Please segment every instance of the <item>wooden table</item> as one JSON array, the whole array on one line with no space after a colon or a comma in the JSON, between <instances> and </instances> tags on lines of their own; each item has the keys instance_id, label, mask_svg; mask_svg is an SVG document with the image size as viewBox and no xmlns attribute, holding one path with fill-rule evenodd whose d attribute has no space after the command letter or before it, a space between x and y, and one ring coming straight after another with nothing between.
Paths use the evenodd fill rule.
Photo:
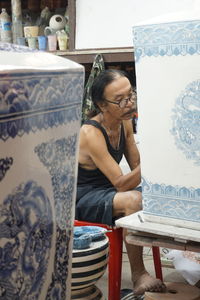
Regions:
<instances>
[{"instance_id":1,"label":"wooden table","mask_svg":"<svg viewBox=\"0 0 200 300\"><path fill-rule=\"evenodd\" d=\"M159 253L159 247L175 249L184 251L187 250L187 251L200 252L200 231L186 228L169 225L162 224L158 223L148 222L144 220L144 216L142 211L141 211L125 217L121 218L116 221L116 226L128 229L129 233L126 238L128 243L140 246L153 247L154 264L157 278L163 279L162 274L160 258ZM156 257L157 262L155 265L155 258Z\"/></svg>"}]
</instances>

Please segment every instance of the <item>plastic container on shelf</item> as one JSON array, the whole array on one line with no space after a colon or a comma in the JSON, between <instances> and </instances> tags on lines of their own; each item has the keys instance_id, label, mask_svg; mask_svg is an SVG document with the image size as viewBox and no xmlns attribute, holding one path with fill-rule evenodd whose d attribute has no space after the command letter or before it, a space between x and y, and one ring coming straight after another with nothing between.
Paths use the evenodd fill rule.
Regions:
<instances>
[{"instance_id":1,"label":"plastic container on shelf","mask_svg":"<svg viewBox=\"0 0 200 300\"><path fill-rule=\"evenodd\" d=\"M23 37L22 19L22 15L21 0L11 0L12 10L12 29L13 43L17 43L18 36L19 37Z\"/></svg>"},{"instance_id":2,"label":"plastic container on shelf","mask_svg":"<svg viewBox=\"0 0 200 300\"><path fill-rule=\"evenodd\" d=\"M22 20L18 19L18 21L16 18L14 21L13 19L12 26L13 42L13 43L17 43L17 39L20 37L23 37L23 33Z\"/></svg>"},{"instance_id":3,"label":"plastic container on shelf","mask_svg":"<svg viewBox=\"0 0 200 300\"><path fill-rule=\"evenodd\" d=\"M0 15L1 29L1 41L4 42L12 43L12 37L11 22L11 18L8 14L5 8L2 8L2 11Z\"/></svg>"}]
</instances>

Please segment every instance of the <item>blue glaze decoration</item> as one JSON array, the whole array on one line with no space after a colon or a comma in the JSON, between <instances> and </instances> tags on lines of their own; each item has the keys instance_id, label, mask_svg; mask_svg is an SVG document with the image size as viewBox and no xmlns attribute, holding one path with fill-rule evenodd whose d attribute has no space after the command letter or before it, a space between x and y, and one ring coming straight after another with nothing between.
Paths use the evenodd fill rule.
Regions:
<instances>
[{"instance_id":1,"label":"blue glaze decoration","mask_svg":"<svg viewBox=\"0 0 200 300\"><path fill-rule=\"evenodd\" d=\"M35 153L37 153L38 157L41 162L47 169L50 174L54 197L55 216L56 226L56 246L54 269L51 282L48 289L46 300L51 300L53 294L58 294L58 299L64 299L66 291L66 282L68 274L68 263L69 243L71 234L72 222L72 212L73 202L75 195L75 184L76 156L77 134L76 134L57 140L50 140L49 142L43 143L35 147Z\"/></svg>"},{"instance_id":2,"label":"blue glaze decoration","mask_svg":"<svg viewBox=\"0 0 200 300\"><path fill-rule=\"evenodd\" d=\"M4 158L1 158L0 161L0 182L3 179L6 173L10 168L13 163L13 158L11 157L8 158L8 157Z\"/></svg>"},{"instance_id":3,"label":"blue glaze decoration","mask_svg":"<svg viewBox=\"0 0 200 300\"><path fill-rule=\"evenodd\" d=\"M11 300L16 299L22 300L27 299L25 295L29 295L29 299L38 300L46 276L47 268L50 256L51 242L53 230L52 213L50 203L44 189L34 181L30 180L25 183L20 184L15 190L5 198L0 208L1 212L0 223L0 238L5 241L0 245L0 283L1 299Z\"/></svg>"},{"instance_id":4,"label":"blue glaze decoration","mask_svg":"<svg viewBox=\"0 0 200 300\"><path fill-rule=\"evenodd\" d=\"M177 99L176 98L175 106L172 111L172 115L173 125L170 131L174 137L177 148L181 150L184 154L187 160L193 160L194 164L200 166L200 79L188 84Z\"/></svg>"},{"instance_id":5,"label":"blue glaze decoration","mask_svg":"<svg viewBox=\"0 0 200 300\"><path fill-rule=\"evenodd\" d=\"M54 194L56 222L61 229L66 229L71 228L71 208L73 204L74 191L75 187L75 174L76 156L77 134L64 138L57 140L53 140L53 139L46 143L43 143L35 147L35 151L43 164L48 170L51 176L52 185Z\"/></svg>"},{"instance_id":6,"label":"blue glaze decoration","mask_svg":"<svg viewBox=\"0 0 200 300\"><path fill-rule=\"evenodd\" d=\"M185 21L175 22L156 24L137 26L133 26L133 44L135 49L134 54L136 63L138 63L142 58L147 57L179 56L179 55L183 56L188 55L200 54L200 37L199 33L200 29L200 23L198 19L193 21Z\"/></svg>"},{"instance_id":7,"label":"blue glaze decoration","mask_svg":"<svg viewBox=\"0 0 200 300\"><path fill-rule=\"evenodd\" d=\"M177 186L169 185L154 183L149 182L146 178L142 177L142 182L143 206L144 213L157 216L168 217L176 219L185 220L195 222L200 222L200 188L195 189L194 187L189 188L182 186Z\"/></svg>"},{"instance_id":8,"label":"blue glaze decoration","mask_svg":"<svg viewBox=\"0 0 200 300\"><path fill-rule=\"evenodd\" d=\"M9 74L8 78L5 79L5 74L0 77L0 138L4 141L10 138L14 138L17 136L22 136L31 132L35 132L39 130L56 127L74 121L80 120L81 113L80 105L80 101L83 90L82 83L82 77L80 72L65 73L63 72L51 72L43 74L40 72L30 73L32 74ZM76 89L72 88L75 84Z\"/></svg>"},{"instance_id":9,"label":"blue glaze decoration","mask_svg":"<svg viewBox=\"0 0 200 300\"><path fill-rule=\"evenodd\" d=\"M32 49L26 46L19 45L15 44L0 42L0 51L19 52L38 52L38 50L36 49Z\"/></svg>"}]
</instances>

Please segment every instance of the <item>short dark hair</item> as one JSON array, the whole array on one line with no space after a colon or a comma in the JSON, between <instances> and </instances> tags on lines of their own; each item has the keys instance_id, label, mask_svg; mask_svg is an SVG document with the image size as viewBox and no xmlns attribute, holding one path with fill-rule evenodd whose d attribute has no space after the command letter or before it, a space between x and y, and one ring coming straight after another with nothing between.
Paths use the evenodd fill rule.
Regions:
<instances>
[{"instance_id":1,"label":"short dark hair","mask_svg":"<svg viewBox=\"0 0 200 300\"><path fill-rule=\"evenodd\" d=\"M91 117L95 115L99 112L99 109L98 104L104 102L104 92L106 87L116 79L120 77L125 77L129 79L127 73L121 70L113 69L108 69L106 70L101 72L94 80L91 90L91 95L94 106L96 110L89 113L89 117Z\"/></svg>"}]
</instances>

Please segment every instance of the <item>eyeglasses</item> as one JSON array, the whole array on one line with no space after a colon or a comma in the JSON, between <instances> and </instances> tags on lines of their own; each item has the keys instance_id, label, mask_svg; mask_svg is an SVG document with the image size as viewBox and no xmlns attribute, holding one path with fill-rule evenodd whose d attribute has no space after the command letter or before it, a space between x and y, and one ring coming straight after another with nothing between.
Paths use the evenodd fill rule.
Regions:
<instances>
[{"instance_id":1,"label":"eyeglasses","mask_svg":"<svg viewBox=\"0 0 200 300\"><path fill-rule=\"evenodd\" d=\"M132 92L130 96L128 98L124 99L121 100L117 102L108 100L106 99L104 99L104 101L114 104L118 105L120 108L125 108L128 104L129 100L132 104L133 103L136 101L136 93L134 92Z\"/></svg>"}]
</instances>

